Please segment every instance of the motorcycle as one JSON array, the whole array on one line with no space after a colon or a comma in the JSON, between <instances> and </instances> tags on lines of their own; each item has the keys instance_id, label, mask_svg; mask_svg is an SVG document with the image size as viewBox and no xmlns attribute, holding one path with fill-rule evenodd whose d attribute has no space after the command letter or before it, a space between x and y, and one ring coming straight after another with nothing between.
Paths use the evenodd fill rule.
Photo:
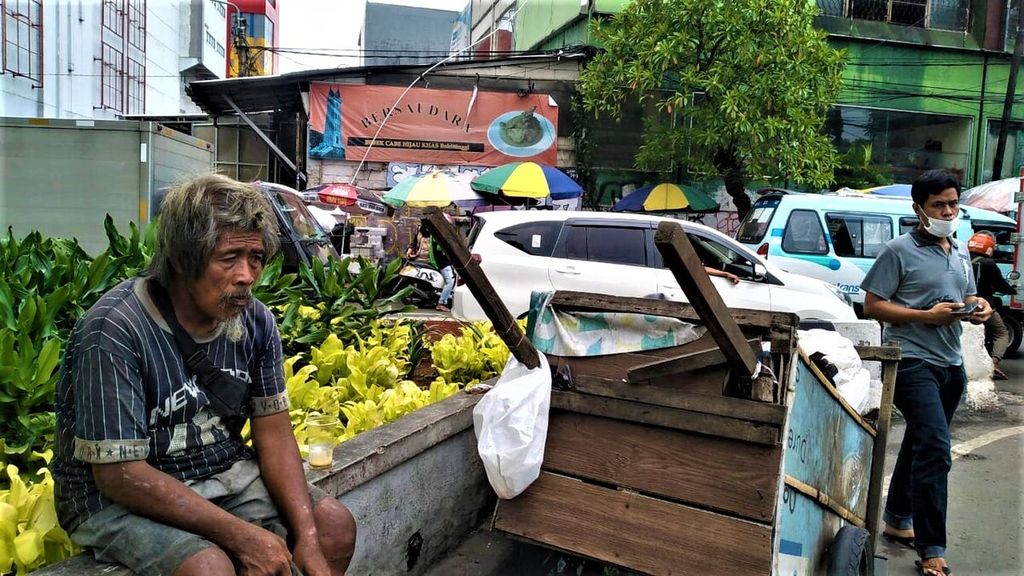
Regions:
<instances>
[{"instance_id":1,"label":"motorcycle","mask_svg":"<svg viewBox=\"0 0 1024 576\"><path fill-rule=\"evenodd\" d=\"M400 269L398 278L394 289L396 292L407 286L413 287L410 293L403 302L422 308L433 308L438 304L440 295L445 285L443 274L426 263L408 259Z\"/></svg>"}]
</instances>

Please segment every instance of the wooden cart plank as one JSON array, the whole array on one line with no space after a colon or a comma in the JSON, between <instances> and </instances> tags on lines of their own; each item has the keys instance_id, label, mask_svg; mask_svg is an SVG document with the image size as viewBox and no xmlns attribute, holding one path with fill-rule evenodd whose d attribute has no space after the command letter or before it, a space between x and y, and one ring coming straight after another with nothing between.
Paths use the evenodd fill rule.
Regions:
<instances>
[{"instance_id":1,"label":"wooden cart plank","mask_svg":"<svg viewBox=\"0 0 1024 576\"><path fill-rule=\"evenodd\" d=\"M760 423L715 415L578 393L553 391L551 399L551 408L607 417L638 423L756 443L771 446L779 443L781 435L778 427Z\"/></svg>"},{"instance_id":2,"label":"wooden cart plank","mask_svg":"<svg viewBox=\"0 0 1024 576\"><path fill-rule=\"evenodd\" d=\"M727 363L727 358L721 349L716 346L713 348L692 352L663 360L659 360L639 365L627 370L627 378L632 384L658 377L678 375L685 372L693 371L707 367ZM753 350L760 348L760 340L755 338L746 340Z\"/></svg>"},{"instance_id":3,"label":"wooden cart plank","mask_svg":"<svg viewBox=\"0 0 1024 576\"><path fill-rule=\"evenodd\" d=\"M574 388L577 392L599 396L628 400L745 420L779 426L784 423L786 406L766 403L706 393L702 389L694 392L687 381L677 385L639 386L617 380L578 375L574 379ZM721 383L721 374L715 375Z\"/></svg>"},{"instance_id":4,"label":"wooden cart plank","mask_svg":"<svg viewBox=\"0 0 1024 576\"><path fill-rule=\"evenodd\" d=\"M771 572L772 534L770 526L721 515L632 493L599 487L542 471L540 478L523 494L512 500L499 502L495 517L494 528L534 541L653 575L720 574L762 576Z\"/></svg>"},{"instance_id":5,"label":"wooden cart plank","mask_svg":"<svg viewBox=\"0 0 1024 576\"><path fill-rule=\"evenodd\" d=\"M550 419L543 468L688 504L701 508L726 512L771 525L775 519L776 493L781 472L781 446L768 446L635 424L602 417L555 411Z\"/></svg>"},{"instance_id":6,"label":"wooden cart plank","mask_svg":"<svg viewBox=\"0 0 1024 576\"><path fill-rule=\"evenodd\" d=\"M551 305L562 309L571 310L640 313L675 318L702 324L703 322L695 309L689 304L665 300L616 296L574 291L557 291L552 295ZM799 325L799 319L797 315L790 313L771 312L759 310L733 308L728 310L729 315L741 326L768 329L774 329L778 327L794 327Z\"/></svg>"}]
</instances>

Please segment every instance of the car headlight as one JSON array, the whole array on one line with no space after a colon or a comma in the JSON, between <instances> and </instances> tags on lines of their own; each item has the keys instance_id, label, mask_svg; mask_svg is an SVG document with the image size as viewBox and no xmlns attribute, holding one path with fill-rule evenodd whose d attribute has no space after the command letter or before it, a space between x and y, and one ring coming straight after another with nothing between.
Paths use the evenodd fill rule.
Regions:
<instances>
[{"instance_id":1,"label":"car headlight","mask_svg":"<svg viewBox=\"0 0 1024 576\"><path fill-rule=\"evenodd\" d=\"M847 305L852 307L852 299L849 294L842 291L836 286L833 284L823 282L829 291L833 293L836 297Z\"/></svg>"}]
</instances>

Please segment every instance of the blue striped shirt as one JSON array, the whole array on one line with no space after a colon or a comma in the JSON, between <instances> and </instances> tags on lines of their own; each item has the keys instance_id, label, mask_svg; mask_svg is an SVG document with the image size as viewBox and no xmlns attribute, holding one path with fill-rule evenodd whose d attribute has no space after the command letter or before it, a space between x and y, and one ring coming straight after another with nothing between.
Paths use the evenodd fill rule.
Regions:
<instances>
[{"instance_id":1,"label":"blue striped shirt","mask_svg":"<svg viewBox=\"0 0 1024 576\"><path fill-rule=\"evenodd\" d=\"M224 471L237 461L254 455L239 439L230 437L226 426L211 408L203 390L185 366L173 336L147 294L143 278L127 280L108 292L77 322L63 356L57 388L56 410L57 422L56 452L53 468L58 515L63 528L71 533L81 522L112 503L97 488L91 470L92 464L145 460L154 467L184 482ZM241 314L247 332L238 343L230 342L220 330L210 338L196 341L215 365L250 384L251 409L254 417L288 410L288 400L283 378L281 342L272 313L255 299Z\"/></svg>"}]
</instances>

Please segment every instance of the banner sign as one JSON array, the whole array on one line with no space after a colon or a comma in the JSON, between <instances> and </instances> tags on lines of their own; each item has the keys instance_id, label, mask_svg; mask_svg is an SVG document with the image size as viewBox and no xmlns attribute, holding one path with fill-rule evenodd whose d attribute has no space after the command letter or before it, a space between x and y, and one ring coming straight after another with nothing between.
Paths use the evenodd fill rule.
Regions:
<instances>
[{"instance_id":1,"label":"banner sign","mask_svg":"<svg viewBox=\"0 0 1024 576\"><path fill-rule=\"evenodd\" d=\"M392 107L404 91L403 87L310 83L310 108L309 157L316 159L340 159L385 162L495 166L515 161L534 161L552 165L556 164L558 106L548 95L531 93L521 97L515 93L417 88L410 89L396 106Z\"/></svg>"}]
</instances>

